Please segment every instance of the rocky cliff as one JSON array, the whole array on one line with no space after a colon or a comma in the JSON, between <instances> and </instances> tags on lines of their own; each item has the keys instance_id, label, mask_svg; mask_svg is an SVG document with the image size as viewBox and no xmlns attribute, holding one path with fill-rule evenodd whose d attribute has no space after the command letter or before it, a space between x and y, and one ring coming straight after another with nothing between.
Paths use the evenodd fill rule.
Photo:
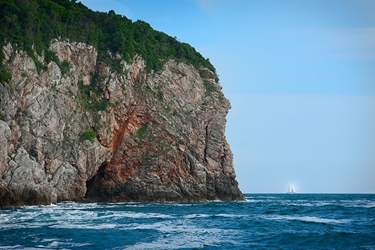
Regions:
<instances>
[{"instance_id":1,"label":"rocky cliff","mask_svg":"<svg viewBox=\"0 0 375 250\"><path fill-rule=\"evenodd\" d=\"M39 72L35 62L25 51L15 49L9 42L2 48L5 56L3 62L12 76L9 82L0 82L0 207L36 204L48 204L67 200L84 201L197 201L218 199L229 200L244 199L236 182L231 150L225 138L226 115L231 105L223 95L215 73L204 67L196 68L189 64L172 60L167 61L162 70L147 72L145 60L138 54L129 62L120 59L122 55L107 53L114 60L121 60L121 69L115 69L99 60L96 48L88 44L52 39L49 49L55 53L60 63L52 61ZM35 52L35 57L42 64L46 60Z\"/></svg>"}]
</instances>

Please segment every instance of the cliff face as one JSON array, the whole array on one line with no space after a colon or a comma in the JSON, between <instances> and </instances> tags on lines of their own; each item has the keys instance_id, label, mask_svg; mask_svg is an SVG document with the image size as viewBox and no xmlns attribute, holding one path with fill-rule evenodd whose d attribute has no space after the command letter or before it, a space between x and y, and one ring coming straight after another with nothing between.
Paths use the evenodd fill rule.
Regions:
<instances>
[{"instance_id":1,"label":"cliff face","mask_svg":"<svg viewBox=\"0 0 375 250\"><path fill-rule=\"evenodd\" d=\"M47 204L66 200L87 201L195 201L210 199L230 200L243 198L236 181L231 151L224 134L226 122L225 118L230 106L215 79L216 75L206 68L195 69L192 65L169 60L161 71L146 73L145 68L146 62L137 54L130 63L121 60L122 69L117 71L97 59L97 50L90 45L53 39L49 49L55 52L61 63L50 62L47 69L38 73L34 60L22 51L17 51L8 43L3 49L5 56L4 63L12 74L11 82L0 82L0 207L30 204ZM43 55L36 55L39 61L43 62ZM114 60L121 55L111 55Z\"/></svg>"}]
</instances>

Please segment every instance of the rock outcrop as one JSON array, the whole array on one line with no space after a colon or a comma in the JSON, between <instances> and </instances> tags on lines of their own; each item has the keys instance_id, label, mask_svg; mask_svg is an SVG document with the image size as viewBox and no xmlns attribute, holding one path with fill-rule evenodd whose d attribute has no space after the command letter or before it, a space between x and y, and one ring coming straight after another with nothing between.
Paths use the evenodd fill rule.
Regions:
<instances>
[{"instance_id":1,"label":"rock outcrop","mask_svg":"<svg viewBox=\"0 0 375 250\"><path fill-rule=\"evenodd\" d=\"M54 39L49 48L55 52L61 63L49 62L47 70L38 71L34 60L24 52L13 49L11 43L4 46L4 61L12 75L11 82L0 82L0 207L53 203L66 200L83 201L195 201L218 199L229 200L244 199L236 182L231 150L225 138L226 115L231 105L224 96L213 72L205 68L197 69L188 64L169 60L160 72L145 72L146 62L137 54L130 63L121 60L122 70L115 70L98 59L98 53L94 47L86 44ZM35 56L43 63L43 55Z\"/></svg>"}]
</instances>

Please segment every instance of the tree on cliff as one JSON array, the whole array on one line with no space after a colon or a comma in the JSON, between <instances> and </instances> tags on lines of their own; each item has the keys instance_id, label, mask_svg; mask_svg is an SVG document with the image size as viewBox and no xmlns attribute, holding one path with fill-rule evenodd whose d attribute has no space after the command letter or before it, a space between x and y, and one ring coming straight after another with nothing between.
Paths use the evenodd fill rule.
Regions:
<instances>
[{"instance_id":1,"label":"tree on cliff","mask_svg":"<svg viewBox=\"0 0 375 250\"><path fill-rule=\"evenodd\" d=\"M162 68L167 59L171 58L189 63L197 67L201 65L215 72L215 69L209 61L188 44L180 42L162 32L153 30L149 24L140 20L133 22L124 16L117 14L112 10L107 13L95 12L89 9L80 2L65 0L0 0L0 44L2 48L9 41L16 49L25 50L34 59L39 71L46 67L35 58L32 48L36 50L39 55L48 54L50 41L54 38L67 38L73 41L86 43L98 48L99 60L104 61L115 68L120 69L118 65L119 60L110 60L110 54L120 53L124 60L128 61L133 58L135 54L140 54L146 61L146 71L157 70ZM1 61L0 70L0 80L6 81L9 77ZM47 63L54 57L48 57L44 59ZM0 58L3 58L2 52Z\"/></svg>"}]
</instances>

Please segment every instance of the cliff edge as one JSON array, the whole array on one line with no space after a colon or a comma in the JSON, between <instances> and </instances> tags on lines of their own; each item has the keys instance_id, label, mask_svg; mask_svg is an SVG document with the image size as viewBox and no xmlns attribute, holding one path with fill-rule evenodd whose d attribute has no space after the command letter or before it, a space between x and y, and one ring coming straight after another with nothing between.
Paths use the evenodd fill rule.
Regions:
<instances>
[{"instance_id":1,"label":"cliff edge","mask_svg":"<svg viewBox=\"0 0 375 250\"><path fill-rule=\"evenodd\" d=\"M33 49L33 55L17 48L10 42L1 47L4 54L2 63L10 74L7 80L0 81L0 207L47 204L63 201L171 201L242 200L243 196L236 181L232 153L225 137L226 116L231 105L223 94L215 73L210 69L201 65L197 67L186 62L167 59L160 70L146 70L147 61L137 52L132 59L126 61L120 53L107 52L108 58L119 63L117 68L101 59L96 47L82 42L70 41L66 39L51 39L48 49L56 58L46 63L46 52L40 53Z\"/></svg>"}]
</instances>

